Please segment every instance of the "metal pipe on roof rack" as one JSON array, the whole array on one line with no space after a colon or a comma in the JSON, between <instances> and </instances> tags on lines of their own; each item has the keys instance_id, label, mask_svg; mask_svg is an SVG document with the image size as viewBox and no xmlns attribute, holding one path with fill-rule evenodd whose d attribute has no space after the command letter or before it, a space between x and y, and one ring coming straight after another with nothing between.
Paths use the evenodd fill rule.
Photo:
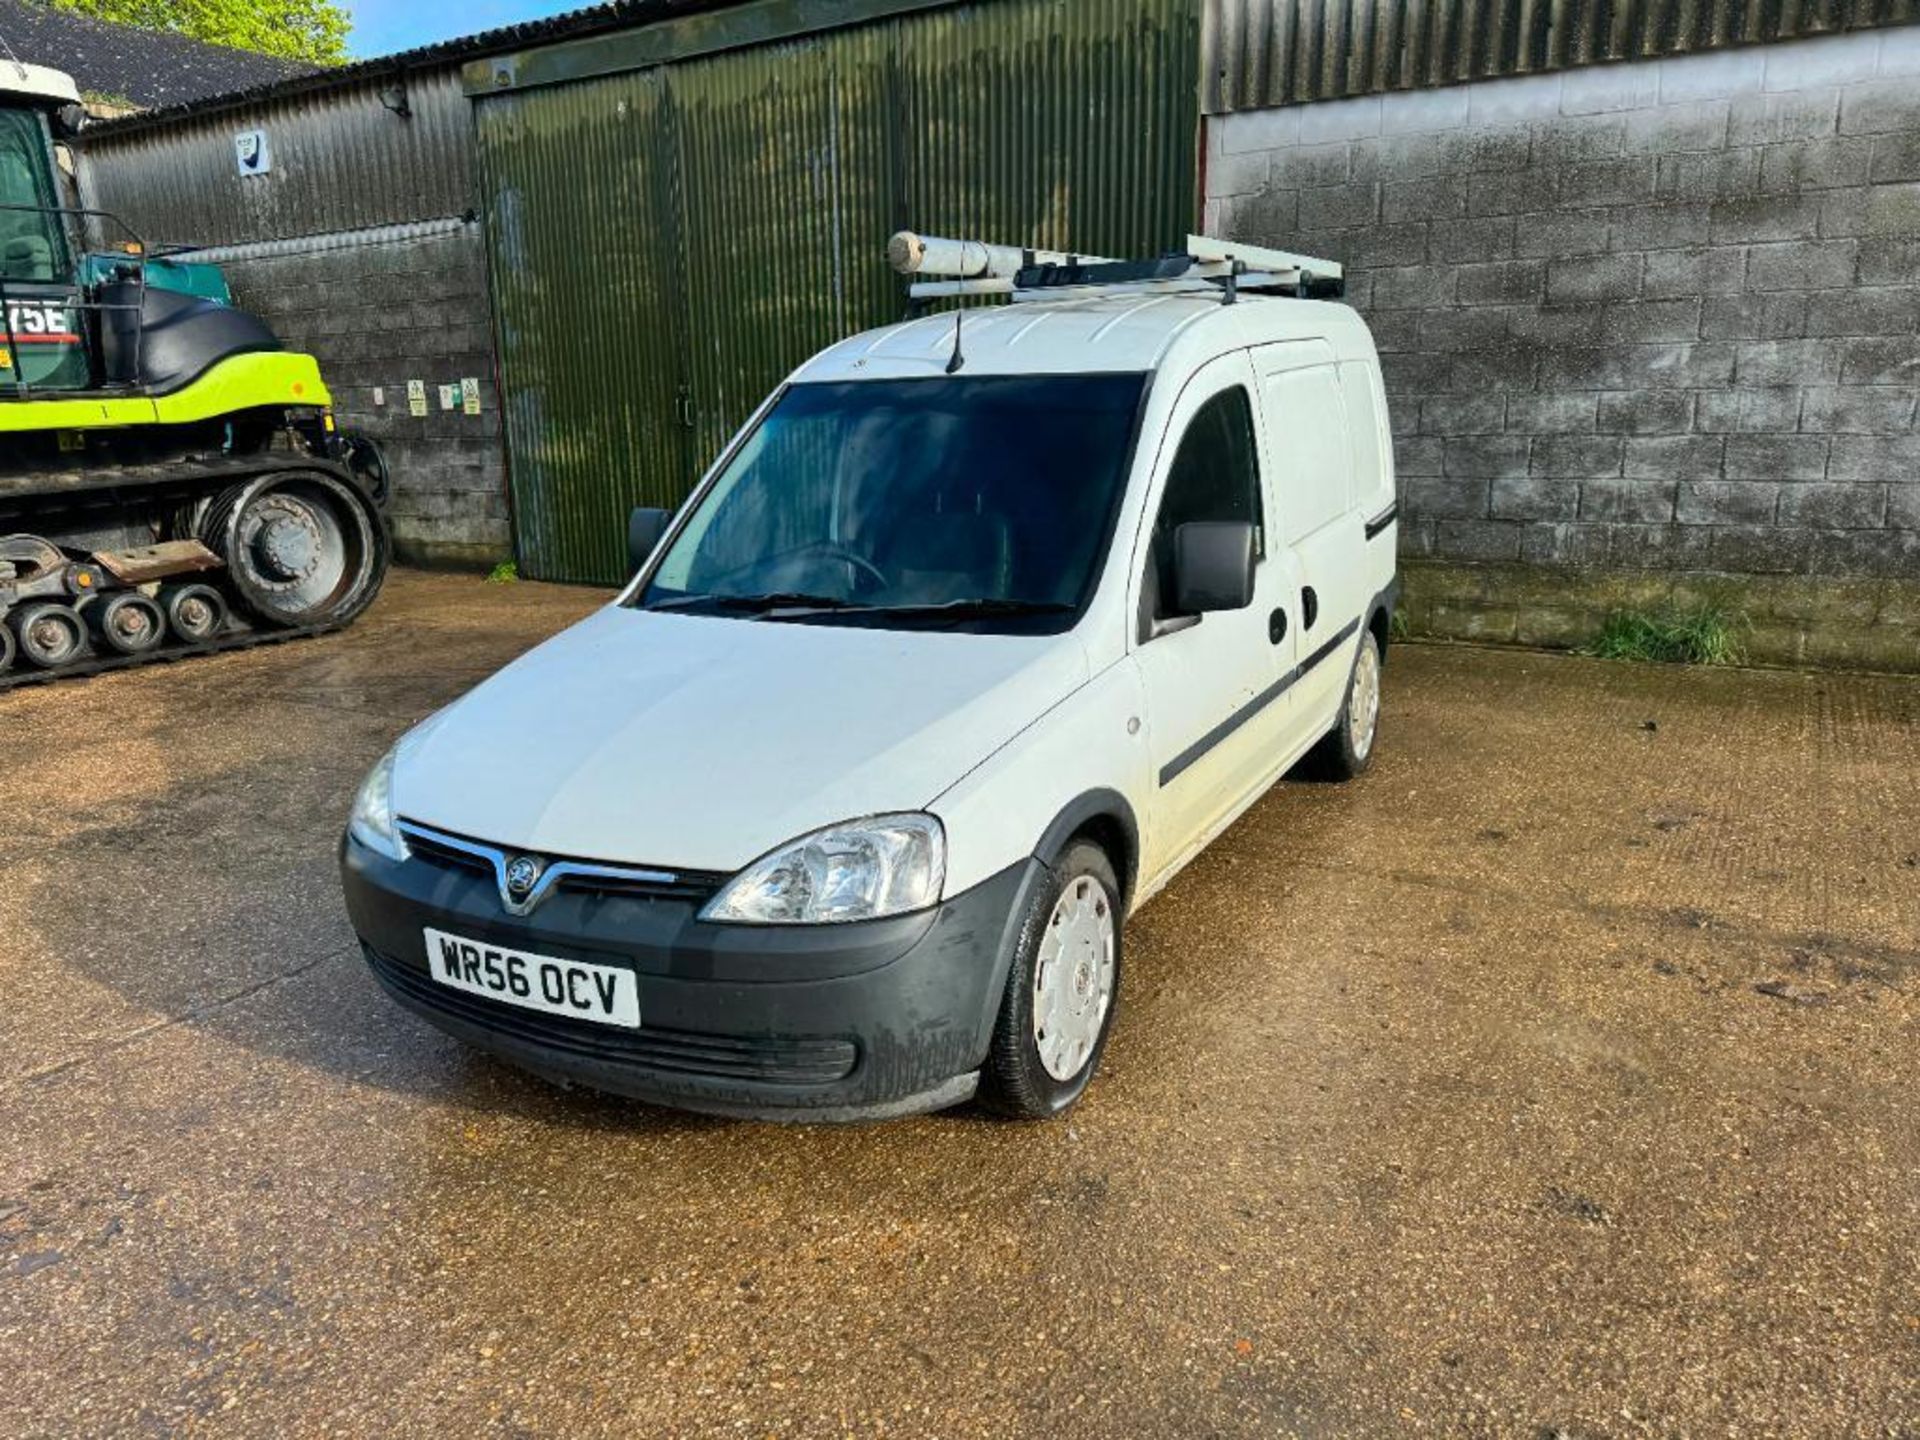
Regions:
<instances>
[{"instance_id":1,"label":"metal pipe on roof rack","mask_svg":"<svg viewBox=\"0 0 1920 1440\"><path fill-rule=\"evenodd\" d=\"M975 279L916 281L908 289L912 299L930 299L990 295L1009 295L1015 292L1014 279L1010 275Z\"/></svg>"},{"instance_id":2,"label":"metal pipe on roof rack","mask_svg":"<svg viewBox=\"0 0 1920 1440\"><path fill-rule=\"evenodd\" d=\"M933 276L969 281L1013 277L1018 271L1032 265L1080 263L1113 263L1103 258L1058 251L989 244L984 242L921 235L910 231L900 231L888 241L888 262L900 275ZM1003 290L953 293L1007 293Z\"/></svg>"}]
</instances>

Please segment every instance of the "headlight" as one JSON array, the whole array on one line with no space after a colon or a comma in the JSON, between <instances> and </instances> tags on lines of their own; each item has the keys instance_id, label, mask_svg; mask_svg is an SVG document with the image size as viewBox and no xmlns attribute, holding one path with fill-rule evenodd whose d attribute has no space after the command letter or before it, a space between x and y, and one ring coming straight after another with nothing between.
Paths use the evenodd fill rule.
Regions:
<instances>
[{"instance_id":1,"label":"headlight","mask_svg":"<svg viewBox=\"0 0 1920 1440\"><path fill-rule=\"evenodd\" d=\"M909 813L883 815L839 824L796 839L748 866L716 895L701 914L705 920L755 924L816 924L874 919L923 909L938 902L944 881L945 859L944 833L939 821L928 814Z\"/></svg>"},{"instance_id":2,"label":"headlight","mask_svg":"<svg viewBox=\"0 0 1920 1440\"><path fill-rule=\"evenodd\" d=\"M392 786L395 751L389 751L368 774L355 799L349 822L349 831L355 840L368 848L393 860L406 860L409 854L403 838L396 827L392 796Z\"/></svg>"}]
</instances>

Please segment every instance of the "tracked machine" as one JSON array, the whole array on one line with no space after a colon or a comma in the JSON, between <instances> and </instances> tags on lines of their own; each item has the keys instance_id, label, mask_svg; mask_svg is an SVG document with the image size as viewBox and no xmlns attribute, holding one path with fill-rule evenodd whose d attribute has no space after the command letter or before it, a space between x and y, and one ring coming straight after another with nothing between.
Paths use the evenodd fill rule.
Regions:
<instances>
[{"instance_id":1,"label":"tracked machine","mask_svg":"<svg viewBox=\"0 0 1920 1440\"><path fill-rule=\"evenodd\" d=\"M159 255L111 215L62 206L53 143L77 131L82 116L74 84L63 74L0 57L0 689L335 629L359 616L379 591L389 558L384 469L374 449L338 434L316 360L285 350L263 322L230 304L220 272L182 255Z\"/></svg>"}]
</instances>

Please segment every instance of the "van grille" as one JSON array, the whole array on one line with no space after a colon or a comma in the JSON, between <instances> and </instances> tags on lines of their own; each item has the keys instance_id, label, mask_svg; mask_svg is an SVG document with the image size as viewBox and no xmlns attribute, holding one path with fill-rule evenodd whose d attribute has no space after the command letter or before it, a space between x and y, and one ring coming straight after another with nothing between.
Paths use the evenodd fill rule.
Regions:
<instances>
[{"instance_id":1,"label":"van grille","mask_svg":"<svg viewBox=\"0 0 1920 1440\"><path fill-rule=\"evenodd\" d=\"M596 874L564 873L556 881L553 888L576 893L652 898L679 898L705 903L731 878L723 873L578 861L576 857L538 856L550 865L581 863L594 865ZM408 850L414 858L443 869L457 870L493 879L496 858L505 861L524 852L402 821Z\"/></svg>"}]
</instances>

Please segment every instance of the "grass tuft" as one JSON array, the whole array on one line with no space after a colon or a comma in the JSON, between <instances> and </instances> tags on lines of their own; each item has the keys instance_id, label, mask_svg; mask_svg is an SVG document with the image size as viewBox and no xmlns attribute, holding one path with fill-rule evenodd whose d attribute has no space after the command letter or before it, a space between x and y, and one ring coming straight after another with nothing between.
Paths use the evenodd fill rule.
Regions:
<instances>
[{"instance_id":1,"label":"grass tuft","mask_svg":"<svg viewBox=\"0 0 1920 1440\"><path fill-rule=\"evenodd\" d=\"M517 563L513 561L506 561L498 564L490 571L486 578L488 583L499 584L510 584L518 581Z\"/></svg>"},{"instance_id":2,"label":"grass tuft","mask_svg":"<svg viewBox=\"0 0 1920 1440\"><path fill-rule=\"evenodd\" d=\"M1598 658L1698 665L1738 665L1745 660L1745 649L1738 633L1744 622L1738 617L1708 606L1659 614L1630 611L1616 612L1607 618L1600 635L1587 652Z\"/></svg>"}]
</instances>

